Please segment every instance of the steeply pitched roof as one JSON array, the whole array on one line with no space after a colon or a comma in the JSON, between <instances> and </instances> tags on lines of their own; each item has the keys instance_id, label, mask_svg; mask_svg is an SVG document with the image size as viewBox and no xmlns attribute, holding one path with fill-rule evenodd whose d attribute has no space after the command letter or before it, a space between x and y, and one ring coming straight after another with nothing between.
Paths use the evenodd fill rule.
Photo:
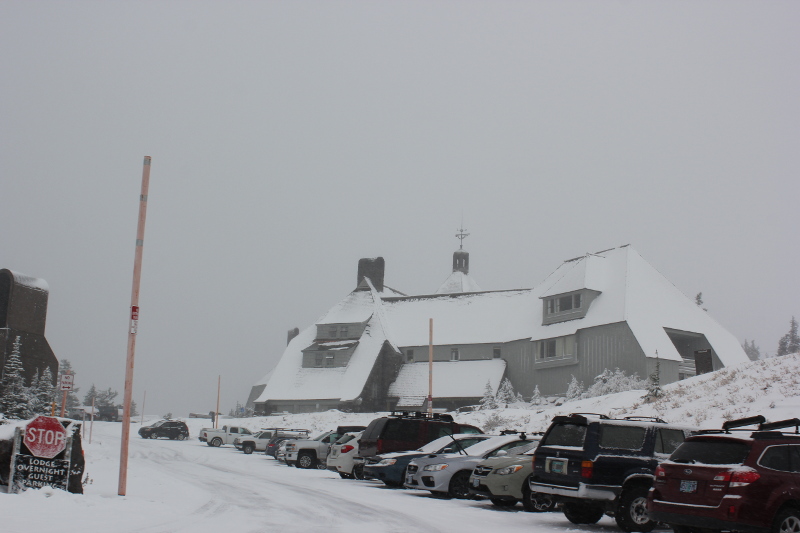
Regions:
<instances>
[{"instance_id":1,"label":"steeply pitched roof","mask_svg":"<svg viewBox=\"0 0 800 533\"><path fill-rule=\"evenodd\" d=\"M460 271L453 271L439 288L436 292L436 294L446 294L470 292L480 292L482 290L471 276Z\"/></svg>"}]
</instances>

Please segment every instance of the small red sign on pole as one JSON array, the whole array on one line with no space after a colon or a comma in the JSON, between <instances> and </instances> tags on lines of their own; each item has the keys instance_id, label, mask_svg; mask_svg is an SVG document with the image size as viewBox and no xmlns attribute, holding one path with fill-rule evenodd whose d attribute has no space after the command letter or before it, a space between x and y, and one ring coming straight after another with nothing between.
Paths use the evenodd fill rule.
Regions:
<instances>
[{"instance_id":1,"label":"small red sign on pole","mask_svg":"<svg viewBox=\"0 0 800 533\"><path fill-rule=\"evenodd\" d=\"M67 440L67 432L60 422L55 418L43 416L39 416L27 425L25 432L24 443L34 456L43 458L52 459L66 448Z\"/></svg>"}]
</instances>

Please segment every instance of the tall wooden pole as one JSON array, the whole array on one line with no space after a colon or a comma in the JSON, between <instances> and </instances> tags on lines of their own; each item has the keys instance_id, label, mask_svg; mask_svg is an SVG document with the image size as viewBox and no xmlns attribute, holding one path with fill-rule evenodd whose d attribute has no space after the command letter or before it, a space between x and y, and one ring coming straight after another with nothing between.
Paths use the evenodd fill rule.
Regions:
<instances>
[{"instance_id":1,"label":"tall wooden pole","mask_svg":"<svg viewBox=\"0 0 800 533\"><path fill-rule=\"evenodd\" d=\"M130 325L128 335L128 346L126 364L121 445L118 495L126 496L128 452L130 434L132 389L135 348L139 314L139 296L144 235L151 163L151 159L148 155L144 157L138 222L135 252L130 314Z\"/></svg>"},{"instance_id":2,"label":"tall wooden pole","mask_svg":"<svg viewBox=\"0 0 800 533\"><path fill-rule=\"evenodd\" d=\"M431 317L429 320L429 383L428 406L428 413L431 414L433 413L432 399L433 397L432 393L433 385L433 320Z\"/></svg>"},{"instance_id":3,"label":"tall wooden pole","mask_svg":"<svg viewBox=\"0 0 800 533\"><path fill-rule=\"evenodd\" d=\"M220 399L221 381L221 375L218 375L218 391L217 398L215 415L214 420L214 428L218 428L219 410Z\"/></svg>"},{"instance_id":4,"label":"tall wooden pole","mask_svg":"<svg viewBox=\"0 0 800 533\"><path fill-rule=\"evenodd\" d=\"M144 413L146 398L146 389L144 392L142 404L141 420L140 425L144 426L143 425Z\"/></svg>"}]
</instances>

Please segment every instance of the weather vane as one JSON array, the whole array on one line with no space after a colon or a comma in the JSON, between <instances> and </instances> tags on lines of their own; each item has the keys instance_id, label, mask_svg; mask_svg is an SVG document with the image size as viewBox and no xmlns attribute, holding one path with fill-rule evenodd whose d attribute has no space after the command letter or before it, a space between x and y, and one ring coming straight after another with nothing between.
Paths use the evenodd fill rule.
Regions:
<instances>
[{"instance_id":1,"label":"weather vane","mask_svg":"<svg viewBox=\"0 0 800 533\"><path fill-rule=\"evenodd\" d=\"M463 226L456 231L460 232L456 234L456 237L460 239L460 249L463 249L463 239L470 235L468 234L470 233L466 233L462 222L461 226Z\"/></svg>"}]
</instances>

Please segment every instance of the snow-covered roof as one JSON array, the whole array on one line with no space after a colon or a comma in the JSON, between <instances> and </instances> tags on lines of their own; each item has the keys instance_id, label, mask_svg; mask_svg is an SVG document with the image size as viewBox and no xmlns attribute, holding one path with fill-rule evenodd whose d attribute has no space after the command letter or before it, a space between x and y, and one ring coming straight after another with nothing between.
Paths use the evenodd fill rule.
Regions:
<instances>
[{"instance_id":1,"label":"snow-covered roof","mask_svg":"<svg viewBox=\"0 0 800 533\"><path fill-rule=\"evenodd\" d=\"M443 398L483 397L488 380L494 391L498 389L506 367L506 362L500 358L490 360L433 362L433 385L434 405L436 397ZM404 399L419 398L425 399L428 395L429 377L429 363L424 362L406 364L401 367L398 377L388 390L388 396Z\"/></svg>"},{"instance_id":2,"label":"snow-covered roof","mask_svg":"<svg viewBox=\"0 0 800 533\"><path fill-rule=\"evenodd\" d=\"M478 292L482 290L471 276L461 271L453 271L439 288L436 292L436 294L445 294L471 292Z\"/></svg>"},{"instance_id":3,"label":"snow-covered roof","mask_svg":"<svg viewBox=\"0 0 800 533\"><path fill-rule=\"evenodd\" d=\"M12 275L16 284L45 292L49 292L49 286L44 279L34 277L23 274L7 269L6 270Z\"/></svg>"}]
</instances>

